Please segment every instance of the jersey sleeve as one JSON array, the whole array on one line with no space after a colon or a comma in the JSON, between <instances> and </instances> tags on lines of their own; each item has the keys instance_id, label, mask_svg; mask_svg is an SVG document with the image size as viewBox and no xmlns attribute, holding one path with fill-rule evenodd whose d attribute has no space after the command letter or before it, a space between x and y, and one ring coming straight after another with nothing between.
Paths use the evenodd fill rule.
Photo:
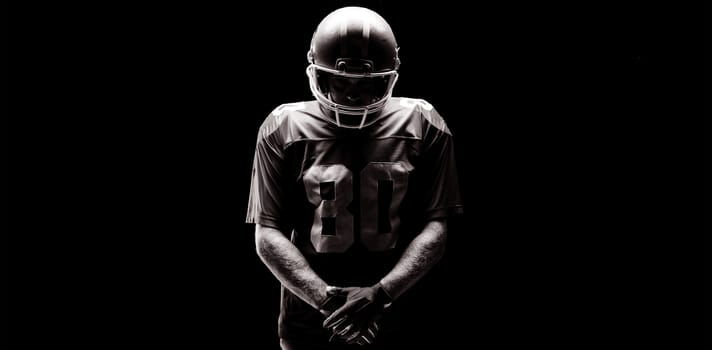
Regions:
<instances>
[{"instance_id":1,"label":"jersey sleeve","mask_svg":"<svg viewBox=\"0 0 712 350\"><path fill-rule=\"evenodd\" d=\"M421 168L424 172L421 179L422 197L424 216L427 220L446 217L450 215L461 214L463 209L460 193L454 146L451 133L445 122L434 109L427 112L425 123L423 142L423 155Z\"/></svg>"},{"instance_id":2,"label":"jersey sleeve","mask_svg":"<svg viewBox=\"0 0 712 350\"><path fill-rule=\"evenodd\" d=\"M287 196L285 187L288 182L285 177L287 173L284 161L283 147L279 137L279 130L275 124L274 116L270 115L260 129L256 144L253 163L246 221L248 223L254 223L275 228L285 232L291 230L286 219Z\"/></svg>"}]
</instances>

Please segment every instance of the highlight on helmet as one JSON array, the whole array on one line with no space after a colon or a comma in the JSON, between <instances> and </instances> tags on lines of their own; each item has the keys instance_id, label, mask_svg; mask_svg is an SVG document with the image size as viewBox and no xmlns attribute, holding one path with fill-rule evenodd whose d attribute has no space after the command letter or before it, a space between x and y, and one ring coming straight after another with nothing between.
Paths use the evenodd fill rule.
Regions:
<instances>
[{"instance_id":1,"label":"highlight on helmet","mask_svg":"<svg viewBox=\"0 0 712 350\"><path fill-rule=\"evenodd\" d=\"M400 64L398 56L398 47L392 29L385 19L372 10L361 7L345 7L329 13L317 27L313 35L307 57L310 64L306 70L312 93L320 104L327 109L334 112L335 122L339 127L362 128L375 120L367 121L369 115L382 109L390 97L398 75L397 70Z\"/></svg>"}]
</instances>

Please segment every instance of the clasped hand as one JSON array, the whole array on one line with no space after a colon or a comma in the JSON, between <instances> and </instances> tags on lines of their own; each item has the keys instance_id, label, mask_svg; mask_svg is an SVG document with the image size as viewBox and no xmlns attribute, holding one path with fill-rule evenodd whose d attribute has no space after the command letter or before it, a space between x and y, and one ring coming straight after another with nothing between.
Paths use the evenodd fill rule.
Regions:
<instances>
[{"instance_id":1,"label":"clasped hand","mask_svg":"<svg viewBox=\"0 0 712 350\"><path fill-rule=\"evenodd\" d=\"M323 327L333 332L331 339L339 338L349 344L357 344L361 345L373 343L379 331L378 321L392 300L378 282L377 284L369 287L327 287L327 298L320 309L323 314L328 316L323 323Z\"/></svg>"}]
</instances>

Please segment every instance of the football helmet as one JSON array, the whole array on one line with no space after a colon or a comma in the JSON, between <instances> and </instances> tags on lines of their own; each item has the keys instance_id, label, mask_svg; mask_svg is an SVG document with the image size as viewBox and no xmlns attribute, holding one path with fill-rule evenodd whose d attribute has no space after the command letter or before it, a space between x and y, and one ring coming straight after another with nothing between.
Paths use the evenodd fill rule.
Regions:
<instances>
[{"instance_id":1,"label":"football helmet","mask_svg":"<svg viewBox=\"0 0 712 350\"><path fill-rule=\"evenodd\" d=\"M398 77L397 70L400 64L396 39L390 26L383 17L369 9L361 7L345 7L329 13L320 23L313 34L310 47L307 56L309 64L306 70L312 94L323 107L334 112L328 119L340 127L353 128L361 128L375 122L375 112L381 111L391 94Z\"/></svg>"}]
</instances>

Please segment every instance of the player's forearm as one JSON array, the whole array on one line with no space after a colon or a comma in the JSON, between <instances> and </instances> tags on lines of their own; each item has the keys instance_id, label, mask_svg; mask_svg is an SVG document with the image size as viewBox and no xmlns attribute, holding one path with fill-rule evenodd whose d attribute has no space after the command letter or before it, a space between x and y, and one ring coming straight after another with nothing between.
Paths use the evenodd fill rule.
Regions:
<instances>
[{"instance_id":1,"label":"player's forearm","mask_svg":"<svg viewBox=\"0 0 712 350\"><path fill-rule=\"evenodd\" d=\"M436 220L428 223L420 234L411 242L394 268L384 277L380 281L383 287L393 299L397 298L403 293L411 287L431 269L440 259L444 253L446 240L447 228L445 220Z\"/></svg>"},{"instance_id":2,"label":"player's forearm","mask_svg":"<svg viewBox=\"0 0 712 350\"><path fill-rule=\"evenodd\" d=\"M326 297L325 292L327 284L315 273L299 250L287 239L283 233L276 229L259 225L256 225L256 246L258 255L268 268L285 287L315 308L318 308Z\"/></svg>"}]
</instances>

